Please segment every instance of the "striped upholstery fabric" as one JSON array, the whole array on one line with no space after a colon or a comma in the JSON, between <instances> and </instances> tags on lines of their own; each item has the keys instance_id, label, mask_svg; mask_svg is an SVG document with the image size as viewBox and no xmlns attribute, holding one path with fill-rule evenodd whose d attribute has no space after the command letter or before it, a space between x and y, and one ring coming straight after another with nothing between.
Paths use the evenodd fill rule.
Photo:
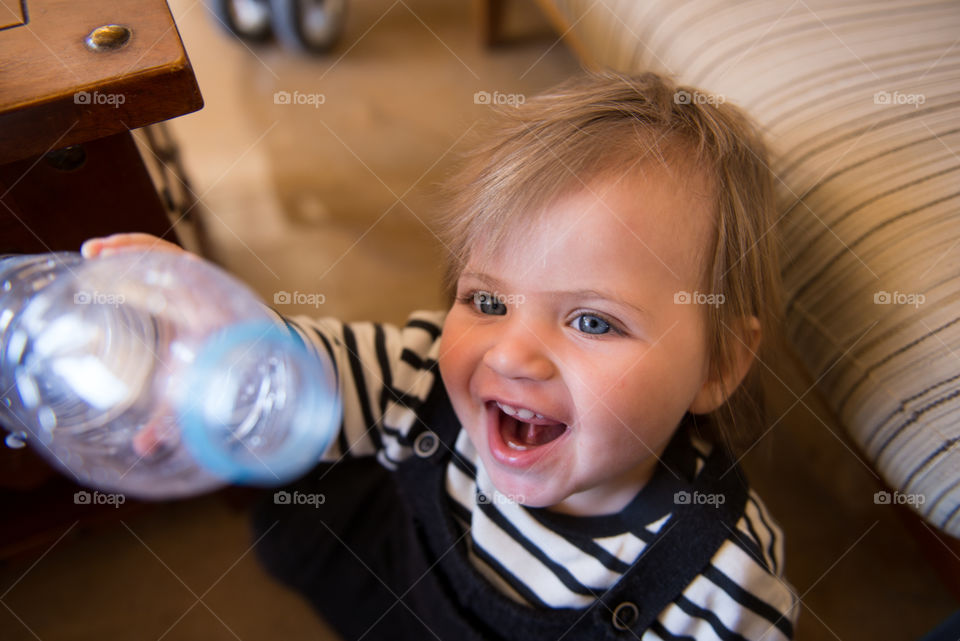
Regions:
<instances>
[{"instance_id":1,"label":"striped upholstery fabric","mask_svg":"<svg viewBox=\"0 0 960 641\"><path fill-rule=\"evenodd\" d=\"M774 154L785 249L783 273L786 290L788 338L847 430L890 487L925 498L918 510L929 523L960 537L960 182L960 3L797 0L731 1L541 0L586 63L627 71L657 70L743 106L766 129Z\"/></svg>"}]
</instances>

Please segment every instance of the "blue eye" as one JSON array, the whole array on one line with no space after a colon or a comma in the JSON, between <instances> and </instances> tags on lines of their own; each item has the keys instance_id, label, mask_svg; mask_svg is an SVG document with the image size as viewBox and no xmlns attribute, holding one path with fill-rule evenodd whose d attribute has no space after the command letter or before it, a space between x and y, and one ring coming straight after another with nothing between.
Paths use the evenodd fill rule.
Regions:
<instances>
[{"instance_id":1,"label":"blue eye","mask_svg":"<svg viewBox=\"0 0 960 641\"><path fill-rule=\"evenodd\" d=\"M507 310L506 305L491 293L483 291L479 291L473 294L473 303L475 308L479 310L482 314L489 315L505 315Z\"/></svg>"},{"instance_id":2,"label":"blue eye","mask_svg":"<svg viewBox=\"0 0 960 641\"><path fill-rule=\"evenodd\" d=\"M583 314L577 318L577 328L584 333L597 335L601 334L605 334L609 332L613 329L609 323L603 319L597 316L588 314Z\"/></svg>"}]
</instances>

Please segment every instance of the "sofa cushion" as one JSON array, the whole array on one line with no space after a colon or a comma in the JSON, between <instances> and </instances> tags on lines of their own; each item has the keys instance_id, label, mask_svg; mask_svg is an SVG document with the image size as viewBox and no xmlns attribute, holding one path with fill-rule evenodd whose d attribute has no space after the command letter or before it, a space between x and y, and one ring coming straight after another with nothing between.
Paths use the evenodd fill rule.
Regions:
<instances>
[{"instance_id":1,"label":"sofa cushion","mask_svg":"<svg viewBox=\"0 0 960 641\"><path fill-rule=\"evenodd\" d=\"M754 117L767 134L778 188L786 306L786 337L845 428L892 489L932 524L960 537L960 173L960 4L953 2L697 1L543 0L587 64L625 71L655 70L714 94L683 98L734 101Z\"/></svg>"}]
</instances>

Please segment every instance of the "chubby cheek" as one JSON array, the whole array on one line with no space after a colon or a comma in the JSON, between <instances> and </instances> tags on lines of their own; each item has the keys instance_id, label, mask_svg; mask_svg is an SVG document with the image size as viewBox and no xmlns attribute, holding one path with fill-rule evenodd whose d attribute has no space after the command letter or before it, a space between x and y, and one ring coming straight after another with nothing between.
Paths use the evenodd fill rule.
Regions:
<instances>
[{"instance_id":1,"label":"chubby cheek","mask_svg":"<svg viewBox=\"0 0 960 641\"><path fill-rule=\"evenodd\" d=\"M646 454L658 447L671 433L682 417L692 398L693 381L676 372L676 367L665 367L656 362L659 354L647 352L638 360L622 363L611 363L609 367L593 373L592 383L580 392L580 397L585 405L592 408L584 418L587 424L596 426L587 437L596 448L614 448L622 452L640 452Z\"/></svg>"}]
</instances>

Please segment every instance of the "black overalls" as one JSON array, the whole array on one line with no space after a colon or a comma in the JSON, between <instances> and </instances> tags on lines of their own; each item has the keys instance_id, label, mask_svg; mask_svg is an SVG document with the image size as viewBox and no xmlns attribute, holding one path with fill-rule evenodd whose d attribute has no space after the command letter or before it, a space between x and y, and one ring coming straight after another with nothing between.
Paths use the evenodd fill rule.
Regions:
<instances>
[{"instance_id":1,"label":"black overalls","mask_svg":"<svg viewBox=\"0 0 960 641\"><path fill-rule=\"evenodd\" d=\"M445 471L460 427L441 383L419 412L425 428L414 438L413 454L392 473L371 458L346 459L338 463L322 465L286 491L323 494L323 503L292 505L265 501L253 515L257 555L274 576L303 594L345 640L383 640L502 641L638 639L664 610L705 567L742 517L748 492L737 469L720 447L716 447L693 482L679 482L688 493L723 494L725 501L718 507L690 502L670 507L674 513L622 579L586 609L536 609L514 602L481 576L467 557L468 536L454 520L445 488ZM672 476L659 468L651 482L662 476Z\"/></svg>"}]
</instances>

